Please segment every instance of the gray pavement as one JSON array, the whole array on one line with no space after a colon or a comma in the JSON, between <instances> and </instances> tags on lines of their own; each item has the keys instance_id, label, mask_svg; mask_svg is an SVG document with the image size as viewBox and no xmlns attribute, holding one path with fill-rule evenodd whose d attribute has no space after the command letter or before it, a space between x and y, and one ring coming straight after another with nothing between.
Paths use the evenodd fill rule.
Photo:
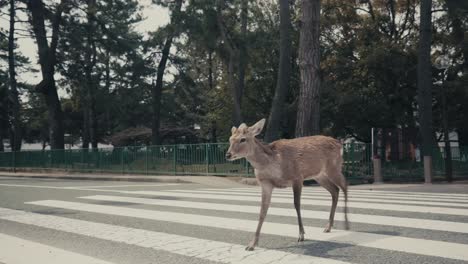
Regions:
<instances>
[{"instance_id":1,"label":"gray pavement","mask_svg":"<svg viewBox=\"0 0 468 264\"><path fill-rule=\"evenodd\" d=\"M131 174L107 174L103 173L99 174L93 173L57 172L50 173L38 171L31 171L27 172L23 171L16 172L0 171L0 177L4 177L22 179L48 179L69 180L92 181L116 181L139 182L150 182L173 183L196 183L208 186L229 187L240 187L244 185L240 183L240 181L245 180L256 182L253 178L233 177L201 176L175 175L153 175Z\"/></svg>"},{"instance_id":2,"label":"gray pavement","mask_svg":"<svg viewBox=\"0 0 468 264\"><path fill-rule=\"evenodd\" d=\"M15 239L20 238L22 247L38 249L28 254L15 256L11 251L0 251L0 263L37 263L34 259L45 258L48 263L59 263L60 256L67 256L83 263L318 263L468 263L468 184L414 185L370 185L352 186L350 192L350 210L351 231L343 231L342 208L338 207L334 230L327 234L321 232L327 222L330 200L329 195L320 188L313 186L304 188L302 208L306 232L306 242L297 243L297 223L290 189L275 190L271 208L262 231L259 248L252 253L243 250L255 230L259 207L258 187L242 185L228 179L210 182L207 177L208 184L173 182L141 182L82 180L0 177L0 235L4 244L13 247ZM43 256L39 255L43 246L50 253Z\"/></svg>"}]
</instances>

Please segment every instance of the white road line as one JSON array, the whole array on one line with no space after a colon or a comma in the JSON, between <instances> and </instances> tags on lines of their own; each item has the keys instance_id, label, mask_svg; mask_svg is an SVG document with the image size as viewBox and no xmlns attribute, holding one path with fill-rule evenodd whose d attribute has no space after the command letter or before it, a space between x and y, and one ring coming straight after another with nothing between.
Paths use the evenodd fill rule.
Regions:
<instances>
[{"instance_id":1,"label":"white road line","mask_svg":"<svg viewBox=\"0 0 468 264\"><path fill-rule=\"evenodd\" d=\"M408 253L447 258L468 261L468 245L456 243L412 238L402 237L387 235L358 232L335 230L331 233L323 233L321 228L307 226L305 229L306 233L311 234L314 240L334 242L366 247L398 251ZM115 215L179 223L191 225L230 229L230 230L254 232L256 228L257 221L190 214L178 213L164 211L124 208L117 206L108 206L52 200L45 200L41 201L28 202L27 204L31 204L57 208L90 212L94 213ZM265 222L262 229L262 233L296 238L298 231L297 225L284 224L268 222Z\"/></svg>"},{"instance_id":2,"label":"white road line","mask_svg":"<svg viewBox=\"0 0 468 264\"><path fill-rule=\"evenodd\" d=\"M92 222L49 215L45 215L3 208L0 208L0 219L57 230L100 239L128 244L172 253L202 259L208 261L216 261L222 263L227 263L266 264L279 260L283 263L300 264L318 263L329 264L346 264L346 262L325 258L290 253L281 251L258 248L254 251L245 251L245 246L234 244L165 233ZM60 263L71 263L69 259ZM83 261L80 263L94 263L87 261ZM48 262L36 262L39 263L50 263ZM27 251L22 253L27 255Z\"/></svg>"},{"instance_id":3,"label":"white road line","mask_svg":"<svg viewBox=\"0 0 468 264\"><path fill-rule=\"evenodd\" d=\"M105 261L94 258L47 245L26 240L12 236L0 234L0 262L11 264L25 264L36 263L59 264L67 263L68 264L110 264L110 262Z\"/></svg>"},{"instance_id":4,"label":"white road line","mask_svg":"<svg viewBox=\"0 0 468 264\"><path fill-rule=\"evenodd\" d=\"M384 195L371 193L369 194L355 193L354 190L350 190L349 197L370 198L386 199L390 198L394 200L402 200L425 201L453 202L460 203L468 203L468 199L455 197L431 197L423 196L421 197L417 196L413 196L393 194ZM205 191L221 191L231 193L238 192L242 192L248 194L260 194L260 189L245 190L223 189L199 189ZM314 195L321 196L330 197L329 192L325 191L308 191L305 189L303 189L302 195ZM285 189L275 189L273 193L277 194L292 195L292 188Z\"/></svg>"},{"instance_id":5,"label":"white road line","mask_svg":"<svg viewBox=\"0 0 468 264\"><path fill-rule=\"evenodd\" d=\"M350 188L349 192L364 194L387 195L404 195L409 196L432 197L446 197L450 198L454 197L463 198L468 198L468 194L456 193L449 193L429 192L407 191L408 192L398 191L390 191L372 190L368 190L356 189ZM325 192L327 191L320 187L307 187L302 190L305 192ZM236 190L241 191L248 190L246 191L253 190L258 190L258 188L252 187L246 187L244 188L232 188L229 190Z\"/></svg>"},{"instance_id":6,"label":"white road line","mask_svg":"<svg viewBox=\"0 0 468 264\"><path fill-rule=\"evenodd\" d=\"M375 203L394 204L398 203L399 204L427 205L432 206L460 207L468 207L468 204L460 203L446 203L442 202L420 201L415 201L388 199L370 198L366 198L352 197L352 201L371 202ZM226 194L226 192L220 191L191 190L170 190L175 192L190 193L196 193L219 194ZM307 199L331 200L330 194L326 195L322 195L302 194L302 200ZM259 197L260 193L256 194L252 193L236 192L229 192L228 194L234 195L253 196ZM281 194L283 193L278 194L274 192L273 195L275 197L285 197L289 198L293 197L293 193L285 194Z\"/></svg>"},{"instance_id":7,"label":"white road line","mask_svg":"<svg viewBox=\"0 0 468 264\"><path fill-rule=\"evenodd\" d=\"M380 210L411 212L453 215L468 216L468 210L466 209L449 208L439 207L429 207L408 205L390 204L377 204L369 203L348 201L348 207L353 208L371 209ZM189 198L208 199L216 199L236 201L250 201L259 202L261 197L246 196L223 194L208 194L186 193L163 191L122 191L122 193L131 194L146 195ZM321 200L310 200L306 199L301 201L301 205L309 205L330 206L332 202ZM292 198L286 198L276 197L272 196L272 203L281 203L292 204L293 202ZM345 202L341 201L337 204L343 207Z\"/></svg>"},{"instance_id":8,"label":"white road line","mask_svg":"<svg viewBox=\"0 0 468 264\"><path fill-rule=\"evenodd\" d=\"M161 184L157 184L139 185L116 185L98 186L74 186L64 187L62 188L69 189L81 189L86 188L84 189L101 188L113 188L132 187L152 187L169 186L173 186L178 185L180 184L176 184L166 183L168 184L163 183Z\"/></svg>"},{"instance_id":9,"label":"white road line","mask_svg":"<svg viewBox=\"0 0 468 264\"><path fill-rule=\"evenodd\" d=\"M348 214L349 220L353 223L362 223L380 225L422 229L464 233L468 233L468 223L411 218L384 216L361 214ZM95 195L93 196L78 197L84 199L100 201L123 202L140 204L187 208L235 212L259 214L259 206L239 205L214 203L210 203L170 200L153 199L118 196ZM329 211L316 211L303 209L301 212L303 218L329 220ZM282 208L278 207L270 207L268 213L270 215L296 217L296 213L295 209ZM335 220L344 220L344 214L336 212Z\"/></svg>"}]
</instances>

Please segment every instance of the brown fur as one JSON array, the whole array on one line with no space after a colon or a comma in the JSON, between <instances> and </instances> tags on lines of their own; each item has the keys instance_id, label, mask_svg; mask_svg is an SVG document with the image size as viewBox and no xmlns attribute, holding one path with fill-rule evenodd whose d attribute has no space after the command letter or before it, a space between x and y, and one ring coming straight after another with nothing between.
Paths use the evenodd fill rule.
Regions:
<instances>
[{"instance_id":1,"label":"brown fur","mask_svg":"<svg viewBox=\"0 0 468 264\"><path fill-rule=\"evenodd\" d=\"M342 166L343 160L341 154L342 145L338 140L324 136L317 136L305 137L287 140L279 140L267 145L255 138L262 130L265 120L262 119L250 128L243 124L237 128L233 127L230 142L230 147L227 153L227 158L233 160L245 157L253 166L257 180L262 189L262 203L259 221L255 236L246 249L251 251L257 245L261 228L271 200L273 188L283 188L293 186L295 208L297 212L299 228L299 241L304 241L304 231L300 211L300 198L304 179L313 179L330 192L332 199L332 205L329 222L324 231L330 233L334 218L340 188L345 193L345 225L348 229L347 210L347 185L342 172Z\"/></svg>"}]
</instances>

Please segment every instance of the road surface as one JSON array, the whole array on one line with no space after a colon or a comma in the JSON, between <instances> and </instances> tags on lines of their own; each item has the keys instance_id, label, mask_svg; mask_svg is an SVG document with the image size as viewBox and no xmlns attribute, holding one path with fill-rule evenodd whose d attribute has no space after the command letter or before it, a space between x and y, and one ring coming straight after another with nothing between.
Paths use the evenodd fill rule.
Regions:
<instances>
[{"instance_id":1,"label":"road surface","mask_svg":"<svg viewBox=\"0 0 468 264\"><path fill-rule=\"evenodd\" d=\"M304 187L302 203L302 212L306 235L306 242L297 243L298 230L291 189L275 190L258 248L252 252L244 251L256 228L260 199L258 187L216 188L195 184L183 184L32 179L19 179L0 177L0 263L12 264L29 263L126 263L130 264L161 263L316 263L326 264L363 263L468 263L468 185L460 185L455 188L448 186L417 187L370 190L351 188L349 202L351 230L343 231L342 203L338 206L334 229L329 233L322 232L326 224L331 203L330 195L319 187Z\"/></svg>"}]
</instances>

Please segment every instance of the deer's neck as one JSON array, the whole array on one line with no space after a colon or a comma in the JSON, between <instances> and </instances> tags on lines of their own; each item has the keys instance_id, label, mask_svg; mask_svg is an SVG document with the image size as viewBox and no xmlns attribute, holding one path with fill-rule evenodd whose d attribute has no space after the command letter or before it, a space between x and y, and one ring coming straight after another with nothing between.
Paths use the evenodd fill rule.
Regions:
<instances>
[{"instance_id":1,"label":"deer's neck","mask_svg":"<svg viewBox=\"0 0 468 264\"><path fill-rule=\"evenodd\" d=\"M266 145L259 141L260 140L255 139L254 145L253 152L252 154L246 157L246 158L251 164L254 168L260 170L270 165L274 162L274 156L275 158L274 152L271 148L270 146Z\"/></svg>"}]
</instances>

